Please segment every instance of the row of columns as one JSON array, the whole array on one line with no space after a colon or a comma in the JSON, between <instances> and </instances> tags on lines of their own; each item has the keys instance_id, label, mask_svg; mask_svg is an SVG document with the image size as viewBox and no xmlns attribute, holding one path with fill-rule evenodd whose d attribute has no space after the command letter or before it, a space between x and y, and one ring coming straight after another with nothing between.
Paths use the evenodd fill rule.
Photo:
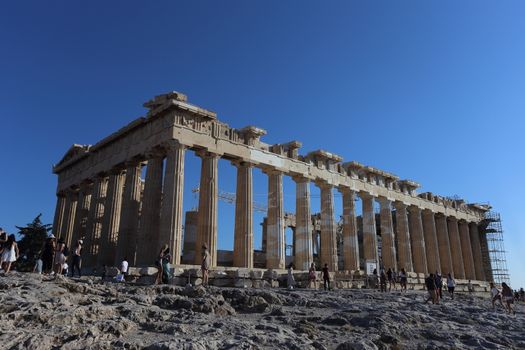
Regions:
<instances>
[{"instance_id":1,"label":"row of columns","mask_svg":"<svg viewBox=\"0 0 525 350\"><path fill-rule=\"evenodd\" d=\"M78 238L85 237L85 264L89 266L119 263L125 256L132 265L152 265L161 246L168 244L175 264L180 264L182 235L185 146L175 141L147 154L147 167L143 192L141 177L141 160L132 160L121 166L80 185L78 189L58 196L53 229L71 245ZM475 222L471 224L402 203L379 197L380 211L380 229L382 241L381 259L384 267L424 273L438 271L454 273L457 278L484 279L479 233ZM343 258L345 271L360 269L360 259L355 208L356 194L361 198L363 227L363 261L379 264L378 244L374 206L375 197L365 191L357 193L347 188L340 188L343 199ZM198 220L194 263L201 264L201 247L206 244L210 252L213 266L217 265L218 154L202 150L196 152L201 159L201 169ZM234 161L237 171L233 266L253 268L253 165L243 161ZM266 260L268 268L285 268L285 236L283 198L283 173L274 169L265 169L268 179L268 198ZM302 177L293 177L296 184L296 220L294 261L296 268L306 270L313 259L313 249L310 198L310 180ZM333 186L324 182L317 182L321 195L321 262L335 272L338 268L337 240L334 213ZM395 207L395 229L392 216Z\"/></svg>"}]
</instances>

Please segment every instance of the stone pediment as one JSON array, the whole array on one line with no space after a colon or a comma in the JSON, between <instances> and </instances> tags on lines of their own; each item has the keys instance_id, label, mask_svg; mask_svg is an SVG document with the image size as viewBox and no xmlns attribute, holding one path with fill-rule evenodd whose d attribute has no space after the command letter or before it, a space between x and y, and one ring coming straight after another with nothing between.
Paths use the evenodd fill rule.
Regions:
<instances>
[{"instance_id":1,"label":"stone pediment","mask_svg":"<svg viewBox=\"0 0 525 350\"><path fill-rule=\"evenodd\" d=\"M55 165L54 164L54 168L57 168L73 159L78 158L81 156L86 155L89 151L91 145L85 145L73 144L59 162Z\"/></svg>"}]
</instances>

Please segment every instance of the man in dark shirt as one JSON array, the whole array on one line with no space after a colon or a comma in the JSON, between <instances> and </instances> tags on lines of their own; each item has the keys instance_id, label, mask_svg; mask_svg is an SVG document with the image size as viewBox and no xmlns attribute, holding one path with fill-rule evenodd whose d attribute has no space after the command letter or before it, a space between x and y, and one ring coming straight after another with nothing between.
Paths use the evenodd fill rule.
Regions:
<instances>
[{"instance_id":1,"label":"man in dark shirt","mask_svg":"<svg viewBox=\"0 0 525 350\"><path fill-rule=\"evenodd\" d=\"M425 302L426 303L431 300L434 305L436 302L436 291L435 278L433 273L430 273L429 278L428 276L425 280L425 285L429 295Z\"/></svg>"},{"instance_id":2,"label":"man in dark shirt","mask_svg":"<svg viewBox=\"0 0 525 350\"><path fill-rule=\"evenodd\" d=\"M325 264L322 270L322 273L324 285L324 290L330 290L330 278L329 273L328 264Z\"/></svg>"}]
</instances>

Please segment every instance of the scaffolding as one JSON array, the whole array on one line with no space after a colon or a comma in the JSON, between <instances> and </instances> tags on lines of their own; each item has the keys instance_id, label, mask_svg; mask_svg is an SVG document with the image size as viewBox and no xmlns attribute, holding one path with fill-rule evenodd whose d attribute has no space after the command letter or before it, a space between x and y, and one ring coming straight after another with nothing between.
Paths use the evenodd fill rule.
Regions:
<instances>
[{"instance_id":1,"label":"scaffolding","mask_svg":"<svg viewBox=\"0 0 525 350\"><path fill-rule=\"evenodd\" d=\"M485 214L485 219L483 223L485 227L483 231L485 233L486 237L489 259L490 257L490 265L492 272L493 281L498 284L504 282L508 284L510 283L510 277L507 266L506 257L506 252L504 246L504 241L503 232L500 214L494 211L490 211Z\"/></svg>"}]
</instances>

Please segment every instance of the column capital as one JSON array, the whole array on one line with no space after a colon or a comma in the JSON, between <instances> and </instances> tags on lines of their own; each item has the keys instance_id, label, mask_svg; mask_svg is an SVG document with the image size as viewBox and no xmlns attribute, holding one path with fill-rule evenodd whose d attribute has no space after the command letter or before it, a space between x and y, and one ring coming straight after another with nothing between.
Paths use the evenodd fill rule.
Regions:
<instances>
[{"instance_id":1,"label":"column capital","mask_svg":"<svg viewBox=\"0 0 525 350\"><path fill-rule=\"evenodd\" d=\"M422 214L425 215L433 215L435 214L434 211L430 210L432 209L425 208L423 209L422 210Z\"/></svg>"},{"instance_id":2,"label":"column capital","mask_svg":"<svg viewBox=\"0 0 525 350\"><path fill-rule=\"evenodd\" d=\"M415 205L409 205L407 208L409 212L409 213L414 214L420 214L422 210L421 208Z\"/></svg>"},{"instance_id":3,"label":"column capital","mask_svg":"<svg viewBox=\"0 0 525 350\"><path fill-rule=\"evenodd\" d=\"M221 157L221 154L216 153L208 150L206 149L202 149L195 151L195 153L198 157L205 159L203 158L216 158Z\"/></svg>"},{"instance_id":4,"label":"column capital","mask_svg":"<svg viewBox=\"0 0 525 350\"><path fill-rule=\"evenodd\" d=\"M364 191L360 191L359 190L358 195L362 200L367 199L373 199L375 196L372 194L368 192Z\"/></svg>"},{"instance_id":5,"label":"column capital","mask_svg":"<svg viewBox=\"0 0 525 350\"><path fill-rule=\"evenodd\" d=\"M268 175L279 175L283 174L283 172L275 168L264 166L266 167L261 167L262 172Z\"/></svg>"},{"instance_id":6,"label":"column capital","mask_svg":"<svg viewBox=\"0 0 525 350\"><path fill-rule=\"evenodd\" d=\"M136 156L125 161L124 164L126 168L139 166L140 164L142 167L142 164L144 161L142 157Z\"/></svg>"},{"instance_id":7,"label":"column capital","mask_svg":"<svg viewBox=\"0 0 525 350\"><path fill-rule=\"evenodd\" d=\"M447 221L453 221L457 223L458 221L458 219L454 216L447 216L446 219L447 217Z\"/></svg>"},{"instance_id":8,"label":"column capital","mask_svg":"<svg viewBox=\"0 0 525 350\"><path fill-rule=\"evenodd\" d=\"M124 164L120 164L115 166L107 172L109 173L107 174L112 175L118 175L122 174L122 173L125 169L125 168Z\"/></svg>"},{"instance_id":9,"label":"column capital","mask_svg":"<svg viewBox=\"0 0 525 350\"><path fill-rule=\"evenodd\" d=\"M157 146L156 146L151 149L145 152L145 155L146 159L154 159L163 158L165 155L165 150Z\"/></svg>"},{"instance_id":10,"label":"column capital","mask_svg":"<svg viewBox=\"0 0 525 350\"><path fill-rule=\"evenodd\" d=\"M405 203L401 201L396 201L398 200L394 201L393 200L393 205L396 209L397 210L405 209L406 210L408 205Z\"/></svg>"},{"instance_id":11,"label":"column capital","mask_svg":"<svg viewBox=\"0 0 525 350\"><path fill-rule=\"evenodd\" d=\"M345 194L350 194L355 195L356 193L357 192L353 189L349 187L345 186L337 186L337 189L340 193Z\"/></svg>"},{"instance_id":12,"label":"column capital","mask_svg":"<svg viewBox=\"0 0 525 350\"><path fill-rule=\"evenodd\" d=\"M332 189L334 186L326 181L324 180L320 180L318 179L314 181L315 185L321 189Z\"/></svg>"},{"instance_id":13,"label":"column capital","mask_svg":"<svg viewBox=\"0 0 525 350\"><path fill-rule=\"evenodd\" d=\"M236 160L232 160L231 163L232 165L238 168L241 167L251 168L255 165L253 163L246 161L245 161L242 159L234 159Z\"/></svg>"},{"instance_id":14,"label":"column capital","mask_svg":"<svg viewBox=\"0 0 525 350\"><path fill-rule=\"evenodd\" d=\"M293 175L292 178L293 181L297 183L307 183L311 181L310 179L304 176L300 175Z\"/></svg>"},{"instance_id":15,"label":"column capital","mask_svg":"<svg viewBox=\"0 0 525 350\"><path fill-rule=\"evenodd\" d=\"M164 142L159 146L162 148L166 151L181 149L187 149L189 146L185 144L183 144L178 140L173 139Z\"/></svg>"},{"instance_id":16,"label":"column capital","mask_svg":"<svg viewBox=\"0 0 525 350\"><path fill-rule=\"evenodd\" d=\"M108 175L108 173L106 172L100 172L96 174L92 177L91 181L94 181L103 179L107 177Z\"/></svg>"},{"instance_id":17,"label":"column capital","mask_svg":"<svg viewBox=\"0 0 525 350\"><path fill-rule=\"evenodd\" d=\"M379 202L381 206L387 206L392 204L392 200L386 197L379 196L378 198L378 202Z\"/></svg>"}]
</instances>

